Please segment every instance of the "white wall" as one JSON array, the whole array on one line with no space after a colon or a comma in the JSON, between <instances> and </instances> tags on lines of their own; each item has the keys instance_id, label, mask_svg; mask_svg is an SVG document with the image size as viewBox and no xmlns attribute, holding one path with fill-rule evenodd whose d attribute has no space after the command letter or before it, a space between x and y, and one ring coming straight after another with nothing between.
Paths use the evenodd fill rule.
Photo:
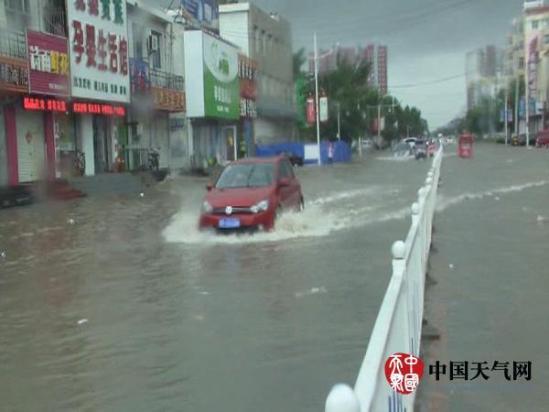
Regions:
<instances>
[{"instance_id":1,"label":"white wall","mask_svg":"<svg viewBox=\"0 0 549 412\"><path fill-rule=\"evenodd\" d=\"M251 51L250 48L250 36L251 36L249 24L248 11L234 11L236 12L224 13L220 13L220 33L221 37L238 46L245 55L250 56Z\"/></svg>"}]
</instances>

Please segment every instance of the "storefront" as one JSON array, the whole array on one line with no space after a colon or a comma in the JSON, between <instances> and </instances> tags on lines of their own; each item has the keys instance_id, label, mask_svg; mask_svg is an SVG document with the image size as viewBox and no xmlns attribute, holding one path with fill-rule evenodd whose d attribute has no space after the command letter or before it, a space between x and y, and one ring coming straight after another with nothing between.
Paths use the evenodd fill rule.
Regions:
<instances>
[{"instance_id":1,"label":"storefront","mask_svg":"<svg viewBox=\"0 0 549 412\"><path fill-rule=\"evenodd\" d=\"M16 33L12 39L12 48L7 49L0 46L0 186L9 185L13 186L19 184L18 157L17 109L20 104L22 95L28 92L28 67L26 56L20 52L26 50L25 37L25 33ZM13 53L14 49L18 53Z\"/></svg>"},{"instance_id":2,"label":"storefront","mask_svg":"<svg viewBox=\"0 0 549 412\"><path fill-rule=\"evenodd\" d=\"M124 149L128 144L128 127L126 119L127 106L130 100L130 80L129 71L126 2L106 2L101 7L101 14L89 2L67 2L67 15L70 39L71 111L74 117L73 124L76 137L74 145L75 157L83 159L79 164L84 164L85 175L123 170L121 161L124 157ZM71 138L66 138L68 151L73 146L68 142ZM70 125L64 128L69 136ZM60 124L70 123L70 119Z\"/></svg>"},{"instance_id":3,"label":"storefront","mask_svg":"<svg viewBox=\"0 0 549 412\"><path fill-rule=\"evenodd\" d=\"M217 163L222 164L238 158L238 128L241 110L240 103L240 88L238 50L235 46L221 39L197 30L185 32L185 69L187 86L186 90L187 104L187 116L192 119L192 155L194 168L204 168Z\"/></svg>"}]
</instances>

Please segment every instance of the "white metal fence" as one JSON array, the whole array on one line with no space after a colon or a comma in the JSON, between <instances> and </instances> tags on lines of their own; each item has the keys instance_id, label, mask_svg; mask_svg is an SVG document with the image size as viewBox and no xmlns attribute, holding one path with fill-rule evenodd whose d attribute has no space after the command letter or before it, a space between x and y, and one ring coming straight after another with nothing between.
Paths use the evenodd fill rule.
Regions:
<instances>
[{"instance_id":1,"label":"white metal fence","mask_svg":"<svg viewBox=\"0 0 549 412\"><path fill-rule=\"evenodd\" d=\"M392 276L381 306L354 389L342 384L334 386L326 401L325 412L343 412L414 411L415 394L401 395L395 392L386 381L384 369L386 359L392 354L401 352L419 356L421 340L424 302L425 279L431 242L432 227L443 151L441 147L436 154L424 185L418 192L418 198L411 208L412 223L405 241L396 241L392 247Z\"/></svg>"}]
</instances>

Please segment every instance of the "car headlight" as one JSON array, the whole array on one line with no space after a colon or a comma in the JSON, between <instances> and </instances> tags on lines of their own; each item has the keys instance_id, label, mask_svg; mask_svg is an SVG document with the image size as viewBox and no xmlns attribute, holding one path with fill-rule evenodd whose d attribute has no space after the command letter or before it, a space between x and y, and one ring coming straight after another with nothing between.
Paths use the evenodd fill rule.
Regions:
<instances>
[{"instance_id":1,"label":"car headlight","mask_svg":"<svg viewBox=\"0 0 549 412\"><path fill-rule=\"evenodd\" d=\"M250 209L253 213L257 213L267 211L269 207L269 202L268 200L264 200L262 201L261 201L255 205L253 205Z\"/></svg>"},{"instance_id":2,"label":"car headlight","mask_svg":"<svg viewBox=\"0 0 549 412\"><path fill-rule=\"evenodd\" d=\"M211 213L213 210L213 208L209 202L205 201L204 201L202 205L201 210L204 213Z\"/></svg>"}]
</instances>

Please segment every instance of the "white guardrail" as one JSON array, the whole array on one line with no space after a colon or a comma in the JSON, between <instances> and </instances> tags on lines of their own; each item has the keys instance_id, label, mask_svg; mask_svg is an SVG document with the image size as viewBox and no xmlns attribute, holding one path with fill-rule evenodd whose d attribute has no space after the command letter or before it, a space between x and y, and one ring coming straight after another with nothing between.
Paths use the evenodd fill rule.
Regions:
<instances>
[{"instance_id":1,"label":"white guardrail","mask_svg":"<svg viewBox=\"0 0 549 412\"><path fill-rule=\"evenodd\" d=\"M406 411L410 412L414 411L415 392L409 395L400 395L387 383L384 369L386 358L395 353L408 353L419 357L423 317L425 281L432 234L432 225L435 209L443 150L441 146L434 158L424 186L418 192L418 199L411 207L412 224L405 241L397 241L392 246L392 276L376 320L367 349L354 389L344 384L334 385L326 401L325 412L355 412Z\"/></svg>"}]
</instances>

